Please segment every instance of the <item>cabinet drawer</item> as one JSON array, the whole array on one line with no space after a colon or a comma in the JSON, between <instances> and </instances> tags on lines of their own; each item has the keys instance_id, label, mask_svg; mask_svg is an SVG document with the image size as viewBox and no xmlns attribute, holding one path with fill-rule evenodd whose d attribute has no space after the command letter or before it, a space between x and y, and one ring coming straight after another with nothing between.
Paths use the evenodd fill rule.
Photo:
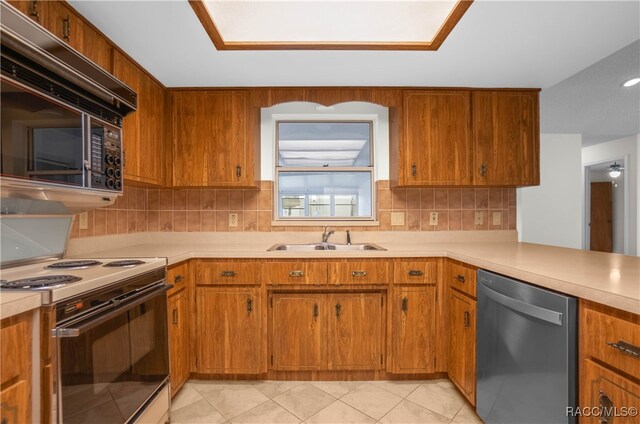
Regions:
<instances>
[{"instance_id":1,"label":"cabinet drawer","mask_svg":"<svg viewBox=\"0 0 640 424\"><path fill-rule=\"evenodd\" d=\"M327 284L327 263L323 262L307 262L279 261L277 262L270 262L263 264L263 274L266 284L287 284L291 285L304 284L320 285Z\"/></svg>"},{"instance_id":2,"label":"cabinet drawer","mask_svg":"<svg viewBox=\"0 0 640 424\"><path fill-rule=\"evenodd\" d=\"M581 331L581 348L584 354L598 359L612 367L619 369L635 377L640 379L640 317L614 310L609 308L600 310L596 307L592 308L583 303L582 307L580 327Z\"/></svg>"},{"instance_id":3,"label":"cabinet drawer","mask_svg":"<svg viewBox=\"0 0 640 424\"><path fill-rule=\"evenodd\" d=\"M390 263L386 261L369 261L367 262L339 262L329 263L328 270L330 284L344 285L357 284L388 284L390 279Z\"/></svg>"},{"instance_id":4,"label":"cabinet drawer","mask_svg":"<svg viewBox=\"0 0 640 424\"><path fill-rule=\"evenodd\" d=\"M197 275L196 284L201 285L257 285L261 283L260 278L260 264L257 262L228 262L223 261L219 262L199 262L197 266Z\"/></svg>"},{"instance_id":5,"label":"cabinet drawer","mask_svg":"<svg viewBox=\"0 0 640 424\"><path fill-rule=\"evenodd\" d=\"M448 264L447 280L449 285L457 289L474 297L476 297L476 276L477 268L459 262L450 260Z\"/></svg>"},{"instance_id":6,"label":"cabinet drawer","mask_svg":"<svg viewBox=\"0 0 640 424\"><path fill-rule=\"evenodd\" d=\"M400 261L394 262L394 284L436 284L437 276L437 265L434 259L427 261Z\"/></svg>"},{"instance_id":7,"label":"cabinet drawer","mask_svg":"<svg viewBox=\"0 0 640 424\"><path fill-rule=\"evenodd\" d=\"M189 277L189 262L184 262L184 263L177 265L172 266L167 269L167 283L174 285L174 287L168 291L168 296L182 289L187 286L187 280Z\"/></svg>"}]
</instances>

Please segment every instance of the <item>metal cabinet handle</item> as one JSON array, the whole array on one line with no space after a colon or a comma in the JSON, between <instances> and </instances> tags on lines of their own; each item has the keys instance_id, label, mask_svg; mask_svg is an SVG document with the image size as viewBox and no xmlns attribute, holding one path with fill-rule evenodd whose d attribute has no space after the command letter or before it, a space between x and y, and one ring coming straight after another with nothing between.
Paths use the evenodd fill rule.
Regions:
<instances>
[{"instance_id":1,"label":"metal cabinet handle","mask_svg":"<svg viewBox=\"0 0 640 424\"><path fill-rule=\"evenodd\" d=\"M417 174L417 167L414 163L411 167L411 174L414 178Z\"/></svg>"},{"instance_id":2,"label":"metal cabinet handle","mask_svg":"<svg viewBox=\"0 0 640 424\"><path fill-rule=\"evenodd\" d=\"M313 308L313 316L314 320L318 320L317 319L319 315L319 307L317 303L314 303Z\"/></svg>"},{"instance_id":3,"label":"metal cabinet handle","mask_svg":"<svg viewBox=\"0 0 640 424\"><path fill-rule=\"evenodd\" d=\"M486 174L486 162L483 161L481 165L480 172L480 176L484 177Z\"/></svg>"},{"instance_id":4,"label":"metal cabinet handle","mask_svg":"<svg viewBox=\"0 0 640 424\"><path fill-rule=\"evenodd\" d=\"M63 21L63 37L67 42L70 41L70 31L70 16L67 16Z\"/></svg>"},{"instance_id":5,"label":"metal cabinet handle","mask_svg":"<svg viewBox=\"0 0 640 424\"><path fill-rule=\"evenodd\" d=\"M335 305L336 317L339 318L340 318L341 314L341 306L339 303Z\"/></svg>"},{"instance_id":6,"label":"metal cabinet handle","mask_svg":"<svg viewBox=\"0 0 640 424\"><path fill-rule=\"evenodd\" d=\"M248 298L246 303L246 307L248 314L251 314L253 310L253 300L252 298Z\"/></svg>"},{"instance_id":7,"label":"metal cabinet handle","mask_svg":"<svg viewBox=\"0 0 640 424\"><path fill-rule=\"evenodd\" d=\"M242 167L240 165L236 165L236 177L239 178L241 177L242 173Z\"/></svg>"},{"instance_id":8,"label":"metal cabinet handle","mask_svg":"<svg viewBox=\"0 0 640 424\"><path fill-rule=\"evenodd\" d=\"M420 270L409 270L408 273L408 275L413 277L418 276L423 276L424 274L424 272Z\"/></svg>"},{"instance_id":9,"label":"metal cabinet handle","mask_svg":"<svg viewBox=\"0 0 640 424\"><path fill-rule=\"evenodd\" d=\"M465 311L464 314L464 327L470 327L470 313L469 311Z\"/></svg>"},{"instance_id":10,"label":"metal cabinet handle","mask_svg":"<svg viewBox=\"0 0 640 424\"><path fill-rule=\"evenodd\" d=\"M225 270L220 273L220 277L236 277L237 275L238 274L231 270Z\"/></svg>"},{"instance_id":11,"label":"metal cabinet handle","mask_svg":"<svg viewBox=\"0 0 640 424\"><path fill-rule=\"evenodd\" d=\"M405 313L407 313L408 309L408 299L409 298L405 297L402 300L402 311Z\"/></svg>"},{"instance_id":12,"label":"metal cabinet handle","mask_svg":"<svg viewBox=\"0 0 640 424\"><path fill-rule=\"evenodd\" d=\"M352 274L353 277L365 277L367 274L367 272L363 270L355 270L357 271L353 271Z\"/></svg>"},{"instance_id":13,"label":"metal cabinet handle","mask_svg":"<svg viewBox=\"0 0 640 424\"><path fill-rule=\"evenodd\" d=\"M459 274L453 278L461 283L465 283L466 280L465 277Z\"/></svg>"},{"instance_id":14,"label":"metal cabinet handle","mask_svg":"<svg viewBox=\"0 0 640 424\"><path fill-rule=\"evenodd\" d=\"M599 390L599 403L600 411L599 424L607 424L612 422L611 417L612 419L612 414L614 409L614 405L611 399L601 390Z\"/></svg>"},{"instance_id":15,"label":"metal cabinet handle","mask_svg":"<svg viewBox=\"0 0 640 424\"><path fill-rule=\"evenodd\" d=\"M289 275L292 277L303 277L304 275L304 271L300 270L293 270L289 272Z\"/></svg>"},{"instance_id":16,"label":"metal cabinet handle","mask_svg":"<svg viewBox=\"0 0 640 424\"><path fill-rule=\"evenodd\" d=\"M183 281L184 277L181 275L176 275L174 278L174 283L179 283Z\"/></svg>"},{"instance_id":17,"label":"metal cabinet handle","mask_svg":"<svg viewBox=\"0 0 640 424\"><path fill-rule=\"evenodd\" d=\"M178 313L177 309L173 309L172 312L172 323L175 325L179 324L178 323Z\"/></svg>"},{"instance_id":18,"label":"metal cabinet handle","mask_svg":"<svg viewBox=\"0 0 640 424\"><path fill-rule=\"evenodd\" d=\"M40 14L38 8L38 1L36 0L32 0L29 4L28 11L30 16L32 16L38 23L40 20Z\"/></svg>"},{"instance_id":19,"label":"metal cabinet handle","mask_svg":"<svg viewBox=\"0 0 640 424\"><path fill-rule=\"evenodd\" d=\"M637 359L640 359L640 348L622 340L617 341L619 342L606 342L607 345L616 349L623 353L631 356Z\"/></svg>"}]
</instances>

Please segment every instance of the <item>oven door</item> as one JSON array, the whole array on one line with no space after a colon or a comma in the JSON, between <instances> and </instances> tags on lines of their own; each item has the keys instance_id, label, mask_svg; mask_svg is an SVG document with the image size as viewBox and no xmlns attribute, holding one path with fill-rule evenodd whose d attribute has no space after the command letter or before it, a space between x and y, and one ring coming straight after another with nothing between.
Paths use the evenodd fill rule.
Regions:
<instances>
[{"instance_id":1,"label":"oven door","mask_svg":"<svg viewBox=\"0 0 640 424\"><path fill-rule=\"evenodd\" d=\"M56 329L58 356L58 423L126 423L135 418L147 403L168 381L169 370L167 328L167 312L166 291L170 286L165 283L150 291L119 303L111 303L108 309L83 320L78 320Z\"/></svg>"}]
</instances>

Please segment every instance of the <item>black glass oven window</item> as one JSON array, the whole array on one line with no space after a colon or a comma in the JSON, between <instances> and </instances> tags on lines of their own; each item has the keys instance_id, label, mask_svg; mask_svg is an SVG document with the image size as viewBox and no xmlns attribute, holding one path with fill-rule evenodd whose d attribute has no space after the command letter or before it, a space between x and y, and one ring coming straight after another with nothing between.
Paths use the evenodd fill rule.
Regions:
<instances>
[{"instance_id":1,"label":"black glass oven window","mask_svg":"<svg viewBox=\"0 0 640 424\"><path fill-rule=\"evenodd\" d=\"M2 175L82 186L83 145L82 128L82 114L62 106L45 98L27 91L6 81L2 81L1 86L1 171Z\"/></svg>"},{"instance_id":2,"label":"black glass oven window","mask_svg":"<svg viewBox=\"0 0 640 424\"><path fill-rule=\"evenodd\" d=\"M166 297L164 293L142 304L133 307L100 324L82 333L78 337L60 338L61 388L61 408L64 423L123 423L130 419L167 377L169 372L167 344Z\"/></svg>"}]
</instances>

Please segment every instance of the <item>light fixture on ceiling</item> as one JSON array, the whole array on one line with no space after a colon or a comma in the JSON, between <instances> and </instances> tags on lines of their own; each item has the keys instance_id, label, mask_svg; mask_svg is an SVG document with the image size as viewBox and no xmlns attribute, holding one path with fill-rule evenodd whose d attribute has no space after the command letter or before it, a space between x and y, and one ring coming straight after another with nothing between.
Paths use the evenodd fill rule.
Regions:
<instances>
[{"instance_id":1,"label":"light fixture on ceiling","mask_svg":"<svg viewBox=\"0 0 640 424\"><path fill-rule=\"evenodd\" d=\"M635 77L625 81L622 85L622 86L628 88L637 85L639 82L640 84L640 77Z\"/></svg>"},{"instance_id":2,"label":"light fixture on ceiling","mask_svg":"<svg viewBox=\"0 0 640 424\"><path fill-rule=\"evenodd\" d=\"M624 168L616 162L613 162L615 163L608 168L608 173L610 177L615 179L621 175L622 171Z\"/></svg>"}]
</instances>

